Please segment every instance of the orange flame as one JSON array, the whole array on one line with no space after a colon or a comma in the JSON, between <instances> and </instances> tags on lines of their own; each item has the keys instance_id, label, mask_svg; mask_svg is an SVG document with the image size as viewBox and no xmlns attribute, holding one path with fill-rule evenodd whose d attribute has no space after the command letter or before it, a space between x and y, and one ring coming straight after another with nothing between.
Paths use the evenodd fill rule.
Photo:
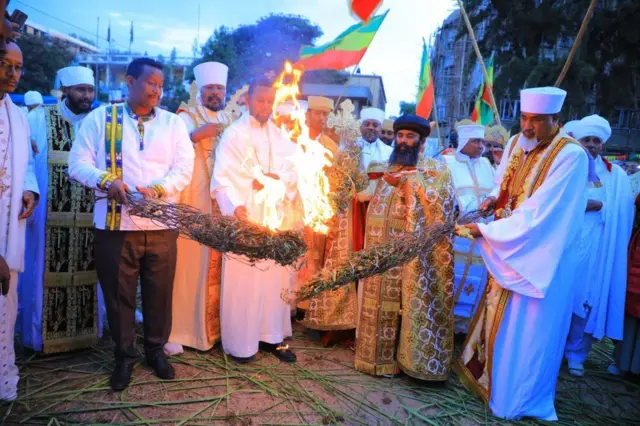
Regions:
<instances>
[{"instance_id":1,"label":"orange flame","mask_svg":"<svg viewBox=\"0 0 640 426\"><path fill-rule=\"evenodd\" d=\"M333 154L319 142L309 138L309 132L306 122L306 115L297 99L300 95L299 83L303 73L301 69L295 68L287 60L284 70L273 85L276 90L273 114L274 120L288 136L293 141L297 143L297 148L292 160L296 167L298 178L298 190L304 206L303 223L317 232L327 234L328 230L326 223L332 218L335 212L329 200L329 186L328 179L324 171L325 167L331 166ZM280 114L278 107L289 102L292 108L288 115Z\"/></svg>"}]
</instances>

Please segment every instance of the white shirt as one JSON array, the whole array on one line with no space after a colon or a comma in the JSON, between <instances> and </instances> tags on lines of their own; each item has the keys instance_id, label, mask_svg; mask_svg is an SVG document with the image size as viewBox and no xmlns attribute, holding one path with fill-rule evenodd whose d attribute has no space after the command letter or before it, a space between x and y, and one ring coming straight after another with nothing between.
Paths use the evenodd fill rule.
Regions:
<instances>
[{"instance_id":1,"label":"white shirt","mask_svg":"<svg viewBox=\"0 0 640 426\"><path fill-rule=\"evenodd\" d=\"M387 145L379 139L372 143L366 141L360 137L356 142L362 151L361 157L362 159L362 165L365 171L368 170L369 166L372 162L382 163L388 161L393 151L392 147Z\"/></svg>"},{"instance_id":2,"label":"white shirt","mask_svg":"<svg viewBox=\"0 0 640 426\"><path fill-rule=\"evenodd\" d=\"M123 118L122 154L123 181L134 193L137 186L146 187L161 185L164 191L162 199L171 202L176 202L179 192L187 186L191 179L194 161L194 152L185 123L175 114L156 108L154 118L144 123L144 149L140 150L139 136L136 122L124 111ZM98 184L106 171L105 134L106 108L112 107L108 105L92 111L84 120L76 136L69 158L69 175L88 187L97 188ZM120 230L132 231L165 229L164 227L149 220L129 216L125 207L122 211ZM96 200L94 215L94 224L97 229L105 229L107 206L107 199ZM105 192L96 191L96 196L105 197Z\"/></svg>"}]
</instances>

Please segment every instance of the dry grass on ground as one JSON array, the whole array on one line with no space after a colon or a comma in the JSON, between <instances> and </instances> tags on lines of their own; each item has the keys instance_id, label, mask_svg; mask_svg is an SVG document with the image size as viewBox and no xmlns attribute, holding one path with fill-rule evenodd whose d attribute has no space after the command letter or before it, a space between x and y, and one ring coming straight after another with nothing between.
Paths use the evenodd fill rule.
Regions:
<instances>
[{"instance_id":1,"label":"dry grass on ground","mask_svg":"<svg viewBox=\"0 0 640 426\"><path fill-rule=\"evenodd\" d=\"M299 362L291 365L281 364L274 356L260 354L256 363L249 365L238 365L225 358L218 347L207 353L191 351L173 360L179 380L161 382L143 365L136 366L133 382L129 389L119 395L108 389L108 374L112 367L111 344L104 343L95 349L55 356L29 356L20 360L21 379L19 399L11 404L0 404L0 419L5 425L29 424L54 425L69 424L186 425L225 424L235 426L289 424L409 425L454 425L539 424L533 421L501 422L491 416L482 404L462 387L454 376L444 385L426 384L403 377L393 379L369 377L353 370L353 351L346 347L324 348L299 326L290 345L298 355ZM563 366L557 394L557 407L560 418L558 425L633 425L640 419L640 385L606 374L611 346L604 343L596 346L588 363L586 378L579 379L569 376Z\"/></svg>"}]
</instances>

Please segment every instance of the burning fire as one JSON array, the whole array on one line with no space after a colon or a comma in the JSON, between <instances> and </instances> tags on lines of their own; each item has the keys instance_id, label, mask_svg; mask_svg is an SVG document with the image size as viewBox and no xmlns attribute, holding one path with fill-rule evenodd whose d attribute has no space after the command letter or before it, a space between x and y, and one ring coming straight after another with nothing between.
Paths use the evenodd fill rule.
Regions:
<instances>
[{"instance_id":1,"label":"burning fire","mask_svg":"<svg viewBox=\"0 0 640 426\"><path fill-rule=\"evenodd\" d=\"M333 155L320 142L310 139L305 114L298 101L299 92L299 82L302 75L302 70L294 68L290 62L286 62L284 70L273 85L276 90L275 100L273 108L273 118L288 135L291 140L297 143L297 148L292 160L295 165L298 176L298 190L304 206L303 223L317 232L325 234L329 232L326 223L333 217L334 212L329 200L329 193L330 189L328 179L324 172L325 167L331 166ZM292 110L289 115L289 128L284 124L285 118L278 111L278 106L288 102L292 103Z\"/></svg>"}]
</instances>

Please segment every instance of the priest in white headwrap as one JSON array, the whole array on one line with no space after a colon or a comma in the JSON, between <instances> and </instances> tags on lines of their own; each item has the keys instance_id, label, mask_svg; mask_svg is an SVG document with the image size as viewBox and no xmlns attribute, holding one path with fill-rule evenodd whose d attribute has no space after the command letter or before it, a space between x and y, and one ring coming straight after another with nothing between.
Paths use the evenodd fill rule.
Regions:
<instances>
[{"instance_id":1,"label":"priest in white headwrap","mask_svg":"<svg viewBox=\"0 0 640 426\"><path fill-rule=\"evenodd\" d=\"M42 96L39 92L35 91L27 91L24 96L24 102L27 107L29 112L42 105L43 105L44 101Z\"/></svg>"},{"instance_id":2,"label":"priest in white headwrap","mask_svg":"<svg viewBox=\"0 0 640 426\"><path fill-rule=\"evenodd\" d=\"M35 160L35 169L42 201L27 224L25 272L21 276L20 294L22 333L22 343L33 350L51 353L68 351L93 346L102 332L102 322L105 312L94 264L93 249L93 221L94 193L83 186L70 180L68 176L68 156L82 122L90 111L95 98L94 75L90 68L79 66L71 66L59 70L57 74L64 97L59 104L36 109L30 113L32 136L39 152Z\"/></svg>"},{"instance_id":3,"label":"priest in white headwrap","mask_svg":"<svg viewBox=\"0 0 640 426\"><path fill-rule=\"evenodd\" d=\"M569 136L575 139L577 139L575 135L575 133L580 124L580 120L573 120L564 124L562 128L562 130Z\"/></svg>"},{"instance_id":4,"label":"priest in white headwrap","mask_svg":"<svg viewBox=\"0 0 640 426\"><path fill-rule=\"evenodd\" d=\"M611 129L607 120L597 115L592 115L581 119L574 131L574 135L595 159L595 170L601 182L600 189L590 190L586 216L594 218L596 225L587 230L583 243L587 254L576 278L576 299L575 308L565 352L570 373L581 377L584 373L584 363L589 353L592 343L605 337L615 340L622 340L627 276L628 246L632 230L635 207L630 182L625 172L617 165L612 164L601 155L604 145L611 136ZM585 226L593 222L585 220Z\"/></svg>"},{"instance_id":5,"label":"priest in white headwrap","mask_svg":"<svg viewBox=\"0 0 640 426\"><path fill-rule=\"evenodd\" d=\"M494 181L495 170L486 158L482 156L484 149L485 126L476 124L460 124L456 126L458 134L459 142L455 154L442 157L450 171L453 179L457 209L461 216L477 210L495 186ZM472 241L466 238L456 237L454 244L455 274L454 303L454 332L459 333L466 333L485 288L487 280L487 270L481 257L477 241Z\"/></svg>"},{"instance_id":6,"label":"priest in white headwrap","mask_svg":"<svg viewBox=\"0 0 640 426\"><path fill-rule=\"evenodd\" d=\"M508 419L531 417L548 421L557 419L554 403L556 385L572 315L575 271L578 266L575 255L575 240L584 219L588 170L588 159L583 147L560 131L558 118L567 92L557 88L546 87L521 90L521 132L510 139L495 179L496 187L481 207L495 207L496 220L487 224L466 225L471 236L476 239L489 272L488 289L478 307L457 364L459 375L465 384L483 398L495 416Z\"/></svg>"},{"instance_id":7,"label":"priest in white headwrap","mask_svg":"<svg viewBox=\"0 0 640 426\"><path fill-rule=\"evenodd\" d=\"M380 109L371 107L362 109L360 116L361 123L360 127L361 137L356 140L356 144L361 148L361 164L364 171L368 174L369 180L369 184L367 188L358 194L354 203L353 213L354 225L354 243L353 241L354 251L360 251L364 246L367 209L369 202L374 195L378 180L381 178L388 165L388 160L394 149L380 139L383 125L385 118L385 113Z\"/></svg>"},{"instance_id":8,"label":"priest in white headwrap","mask_svg":"<svg viewBox=\"0 0 640 426\"><path fill-rule=\"evenodd\" d=\"M214 344L220 340L220 292L222 259L220 253L185 238L178 238L177 259L173 295L173 323L169 341L165 346L165 352L170 355L182 354L184 346L204 351L212 348ZM195 151L195 161L191 183L181 193L181 202L195 207L206 214L221 214L216 201L212 200L209 189L213 167L212 153L215 149L225 128L232 123L232 116L224 111L225 106L228 66L218 62L205 62L194 67L195 80L198 87L197 105L191 106L183 105L177 112L187 125Z\"/></svg>"}]
</instances>

